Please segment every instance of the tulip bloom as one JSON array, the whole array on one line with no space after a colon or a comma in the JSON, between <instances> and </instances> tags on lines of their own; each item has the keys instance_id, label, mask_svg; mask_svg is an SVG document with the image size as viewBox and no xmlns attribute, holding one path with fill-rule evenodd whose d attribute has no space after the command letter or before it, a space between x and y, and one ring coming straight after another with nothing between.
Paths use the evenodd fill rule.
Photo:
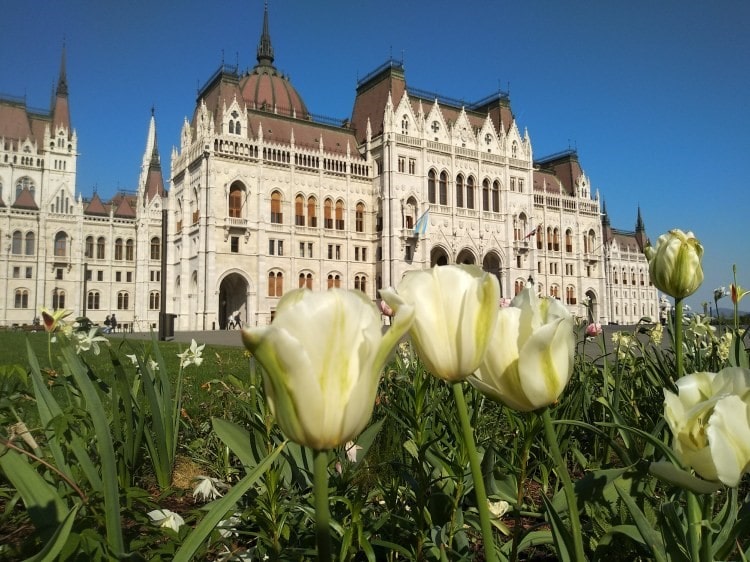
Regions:
<instances>
[{"instance_id":1,"label":"tulip bloom","mask_svg":"<svg viewBox=\"0 0 750 562\"><path fill-rule=\"evenodd\" d=\"M596 337L602 334L602 327L600 323L596 322L591 322L587 327L585 331L586 336L592 337Z\"/></svg>"},{"instance_id":2,"label":"tulip bloom","mask_svg":"<svg viewBox=\"0 0 750 562\"><path fill-rule=\"evenodd\" d=\"M481 366L469 379L470 383L487 396L519 411L526 412L542 408L555 402L566 386L573 371L575 340L573 319L565 307L558 300L549 298L538 299L532 283L512 300L511 306L500 310L494 335Z\"/></svg>"},{"instance_id":3,"label":"tulip bloom","mask_svg":"<svg viewBox=\"0 0 750 562\"><path fill-rule=\"evenodd\" d=\"M665 390L665 418L673 434L673 448L683 463L693 468L697 474L708 480L719 481L730 487L736 487L744 474L750 470L750 369L731 367L715 373L701 372L681 377L677 382L677 394Z\"/></svg>"},{"instance_id":4,"label":"tulip bloom","mask_svg":"<svg viewBox=\"0 0 750 562\"><path fill-rule=\"evenodd\" d=\"M499 284L495 276L485 272L473 265L453 265L436 267L407 273L398 286L397 291L387 289L381 290L381 295L388 305L397 312L405 304L413 305L417 312L411 331L411 337L419 355L433 375L450 382L465 380L480 365L492 335L498 310L499 294Z\"/></svg>"},{"instance_id":5,"label":"tulip bloom","mask_svg":"<svg viewBox=\"0 0 750 562\"><path fill-rule=\"evenodd\" d=\"M333 289L320 293L302 289L286 293L277 306L275 319L270 326L242 329L243 342L263 367L264 386L270 408L285 435L293 441L318 451L331 449L354 439L366 426L372 414L380 373L391 351L410 326L414 316L414 308L405 305L393 318L391 327L383 334L380 310L360 292Z\"/></svg>"},{"instance_id":6,"label":"tulip bloom","mask_svg":"<svg viewBox=\"0 0 750 562\"><path fill-rule=\"evenodd\" d=\"M43 326L47 332L53 332L57 329L58 325L62 324L63 319L72 314L73 310L59 309L51 311L45 307L41 307L40 312L42 319Z\"/></svg>"},{"instance_id":7,"label":"tulip bloom","mask_svg":"<svg viewBox=\"0 0 750 562\"><path fill-rule=\"evenodd\" d=\"M674 229L659 237L655 247L648 246L643 250L648 260L650 278L654 285L660 290L676 299L682 299L692 294L699 288L703 281L703 272L701 264L703 253L703 247L691 232L685 233L678 229Z\"/></svg>"}]
</instances>

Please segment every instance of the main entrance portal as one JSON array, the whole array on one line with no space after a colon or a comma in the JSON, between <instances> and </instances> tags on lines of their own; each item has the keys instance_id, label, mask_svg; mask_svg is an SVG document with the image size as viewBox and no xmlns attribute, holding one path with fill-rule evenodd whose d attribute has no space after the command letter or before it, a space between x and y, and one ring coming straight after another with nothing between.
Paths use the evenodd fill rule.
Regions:
<instances>
[{"instance_id":1,"label":"main entrance portal","mask_svg":"<svg viewBox=\"0 0 750 562\"><path fill-rule=\"evenodd\" d=\"M225 329L229 326L235 327L234 319L238 313L241 324L243 325L249 321L247 306L248 283L240 274L232 273L221 281L219 293L219 321L221 329Z\"/></svg>"}]
</instances>

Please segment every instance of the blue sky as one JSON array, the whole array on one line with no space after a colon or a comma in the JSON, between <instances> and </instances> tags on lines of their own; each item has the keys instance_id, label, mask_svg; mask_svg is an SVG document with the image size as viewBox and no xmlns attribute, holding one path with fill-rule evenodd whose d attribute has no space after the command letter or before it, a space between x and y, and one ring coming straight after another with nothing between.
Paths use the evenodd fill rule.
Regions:
<instances>
[{"instance_id":1,"label":"blue sky","mask_svg":"<svg viewBox=\"0 0 750 562\"><path fill-rule=\"evenodd\" d=\"M510 89L512 106L521 129L528 128L537 157L574 147L593 186L601 191L614 227L633 230L639 204L651 241L672 227L694 231L704 244L706 283L688 302L696 309L721 285L729 286L733 262L739 267L739 283L750 287L750 255L747 226L750 216L745 169L750 151L750 30L750 2L743 0L692 1L664 0L601 1L385 0L270 0L270 26L277 68L288 74L312 113L340 118L350 117L357 80L391 57L404 60L408 85L471 102L497 91ZM3 32L0 36L0 93L26 97L29 106L47 108L58 75L63 39L67 46L67 69L72 119L79 136L78 191L88 198L96 188L104 197L136 185L152 105L156 111L159 145L166 176L172 146L177 144L183 119L192 115L197 91L224 60L243 69L254 66L263 13L262 0L210 2L179 1L44 0L27 3L7 2L2 7Z\"/></svg>"}]
</instances>

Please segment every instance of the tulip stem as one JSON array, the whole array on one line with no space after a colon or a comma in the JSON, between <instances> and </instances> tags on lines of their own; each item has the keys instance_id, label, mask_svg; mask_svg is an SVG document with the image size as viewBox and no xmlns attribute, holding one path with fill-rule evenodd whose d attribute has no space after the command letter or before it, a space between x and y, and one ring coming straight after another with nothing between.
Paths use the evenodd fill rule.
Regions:
<instances>
[{"instance_id":1,"label":"tulip stem","mask_svg":"<svg viewBox=\"0 0 750 562\"><path fill-rule=\"evenodd\" d=\"M562 482L564 492L566 499L570 524L570 529L574 546L574 555L573 559L580 562L586 561L582 539L582 531L579 517L578 506L573 486L567 466L563 458L558 445L558 436L553 426L553 422L548 407L545 407L541 413L544 424L545 436L551 453L556 466L558 476Z\"/></svg>"},{"instance_id":2,"label":"tulip stem","mask_svg":"<svg viewBox=\"0 0 750 562\"><path fill-rule=\"evenodd\" d=\"M687 490L688 532L688 545L690 552L690 560L698 562L703 561L701 545L702 525L703 514L699 499L696 493L691 491Z\"/></svg>"},{"instance_id":3,"label":"tulip stem","mask_svg":"<svg viewBox=\"0 0 750 562\"><path fill-rule=\"evenodd\" d=\"M456 404L462 429L465 444L469 453L470 465L480 519L480 524L484 546L485 562L496 562L496 555L488 502L483 477L474 439L473 429L469 420L467 408L461 381L452 384Z\"/></svg>"},{"instance_id":4,"label":"tulip stem","mask_svg":"<svg viewBox=\"0 0 750 562\"><path fill-rule=\"evenodd\" d=\"M316 533L319 561L331 561L330 530L330 516L328 498L328 450L316 450L314 453L314 460L313 473L314 480L313 485L314 501L316 524Z\"/></svg>"},{"instance_id":5,"label":"tulip stem","mask_svg":"<svg viewBox=\"0 0 750 562\"><path fill-rule=\"evenodd\" d=\"M684 375L683 356L683 298L675 298L675 313L674 320L675 324L674 328L675 338L674 338L677 378L680 379Z\"/></svg>"}]
</instances>

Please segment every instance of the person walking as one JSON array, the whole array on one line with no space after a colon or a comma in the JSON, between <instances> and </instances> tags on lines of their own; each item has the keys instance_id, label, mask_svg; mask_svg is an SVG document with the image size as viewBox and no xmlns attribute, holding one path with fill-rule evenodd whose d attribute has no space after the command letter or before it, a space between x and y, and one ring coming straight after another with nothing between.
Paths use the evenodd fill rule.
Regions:
<instances>
[{"instance_id":1,"label":"person walking","mask_svg":"<svg viewBox=\"0 0 750 562\"><path fill-rule=\"evenodd\" d=\"M118 326L115 314L112 314L110 318L110 323L111 331L112 331L116 332L118 327Z\"/></svg>"}]
</instances>

